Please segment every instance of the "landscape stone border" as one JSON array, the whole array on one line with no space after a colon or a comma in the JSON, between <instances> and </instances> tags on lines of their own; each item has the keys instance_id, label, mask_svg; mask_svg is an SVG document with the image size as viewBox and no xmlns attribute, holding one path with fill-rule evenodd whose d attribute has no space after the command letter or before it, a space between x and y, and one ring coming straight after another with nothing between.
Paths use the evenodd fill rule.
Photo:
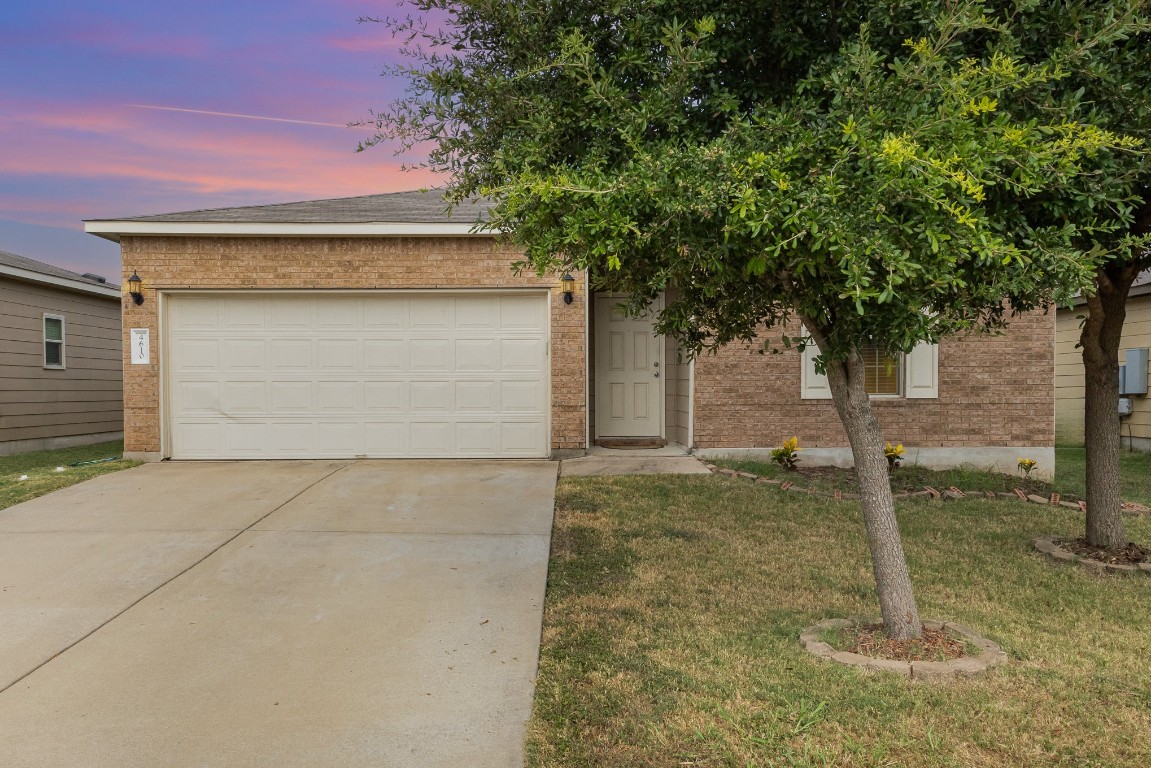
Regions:
<instances>
[{"instance_id":1,"label":"landscape stone border","mask_svg":"<svg viewBox=\"0 0 1151 768\"><path fill-rule=\"evenodd\" d=\"M1058 537L1049 535L1036 538L1033 543L1034 547L1049 558L1057 561L1075 563L1088 570L1132 576L1140 573L1151 575L1151 561L1137 564L1121 564L1107 563L1082 556L1074 552L1062 548L1057 542Z\"/></svg>"},{"instance_id":2,"label":"landscape stone border","mask_svg":"<svg viewBox=\"0 0 1151 768\"><path fill-rule=\"evenodd\" d=\"M963 491L955 486L941 490L926 485L922 491L895 493L893 499L924 498L935 500L951 501L967 498L979 498L993 500L1008 500L1026 502L1050 506L1057 506L1081 512L1086 512L1086 503L1082 501L1073 502L1062 500L1060 494L1053 493L1046 497L1035 494L1028 494L1021 489L1015 489L1012 493L984 491ZM722 468L710 463L704 462L704 466L715 474L731 478L742 479L759 484L776 486L781 490L825 497L837 500L856 500L860 498L858 494L835 491L831 493L797 486L792 481L770 479L748 472ZM1123 512L1131 514L1151 514L1151 508L1132 502L1123 502L1121 508Z\"/></svg>"},{"instance_id":3,"label":"landscape stone border","mask_svg":"<svg viewBox=\"0 0 1151 768\"><path fill-rule=\"evenodd\" d=\"M825 619L803 630L800 637L801 642L807 651L818 658L860 668L870 672L890 672L916 680L932 682L945 682L960 678L970 678L982 675L990 669L1006 662L1008 657L998 644L983 637L969 627L958 623L927 620L922 621L924 628L944 631L979 648L981 653L977 656L966 656L944 662L932 661L905 661L881 659L844 651L837 651L828 644L820 640L820 633L826 630L835 630L866 623L876 623L878 620L856 621L845 619Z\"/></svg>"}]
</instances>

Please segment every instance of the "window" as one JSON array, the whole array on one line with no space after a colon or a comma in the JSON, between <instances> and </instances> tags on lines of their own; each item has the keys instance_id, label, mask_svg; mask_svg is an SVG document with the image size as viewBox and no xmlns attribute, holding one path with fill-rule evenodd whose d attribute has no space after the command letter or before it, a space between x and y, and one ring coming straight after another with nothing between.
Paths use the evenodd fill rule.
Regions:
<instances>
[{"instance_id":1,"label":"window","mask_svg":"<svg viewBox=\"0 0 1151 768\"><path fill-rule=\"evenodd\" d=\"M903 355L890 355L873 346L864 346L860 351L865 366L865 388L869 395L897 396L901 394L901 377L904 359Z\"/></svg>"},{"instance_id":2,"label":"window","mask_svg":"<svg viewBox=\"0 0 1151 768\"><path fill-rule=\"evenodd\" d=\"M881 353L874 347L861 348L865 365L865 383L868 392L875 396L901 396L908 399L938 398L938 345L922 343L916 346L910 353L893 357ZM818 356L820 350L814 345L807 345L802 356L801 381L801 399L830 399L831 395L826 376L815 371L814 358Z\"/></svg>"},{"instance_id":3,"label":"window","mask_svg":"<svg viewBox=\"0 0 1151 768\"><path fill-rule=\"evenodd\" d=\"M65 320L64 316L44 314L43 318L44 346L44 367L54 369L65 369Z\"/></svg>"}]
</instances>

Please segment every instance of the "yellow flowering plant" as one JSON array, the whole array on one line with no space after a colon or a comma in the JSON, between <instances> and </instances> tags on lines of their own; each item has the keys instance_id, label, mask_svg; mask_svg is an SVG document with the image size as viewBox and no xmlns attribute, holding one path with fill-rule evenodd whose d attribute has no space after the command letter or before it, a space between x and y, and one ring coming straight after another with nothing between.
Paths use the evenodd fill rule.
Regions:
<instances>
[{"instance_id":1,"label":"yellow flowering plant","mask_svg":"<svg viewBox=\"0 0 1151 768\"><path fill-rule=\"evenodd\" d=\"M789 439L785 440L781 447L772 450L771 455L773 461L788 470L795 470L799 461L798 455L799 449L797 436L794 436Z\"/></svg>"},{"instance_id":2,"label":"yellow flowering plant","mask_svg":"<svg viewBox=\"0 0 1151 768\"><path fill-rule=\"evenodd\" d=\"M905 450L902 443L894 445L885 442L884 451L888 464L889 471L898 468L901 464L904 458Z\"/></svg>"},{"instance_id":3,"label":"yellow flowering plant","mask_svg":"<svg viewBox=\"0 0 1151 768\"><path fill-rule=\"evenodd\" d=\"M1029 480L1032 471L1037 467L1038 463L1036 460L1029 458L1019 457L1017 461L1017 465L1020 472Z\"/></svg>"}]
</instances>

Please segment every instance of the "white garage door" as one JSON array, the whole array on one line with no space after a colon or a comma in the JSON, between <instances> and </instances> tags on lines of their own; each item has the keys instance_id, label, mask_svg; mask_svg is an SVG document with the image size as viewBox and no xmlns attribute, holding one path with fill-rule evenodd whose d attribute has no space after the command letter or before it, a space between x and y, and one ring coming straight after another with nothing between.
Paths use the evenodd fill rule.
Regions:
<instances>
[{"instance_id":1,"label":"white garage door","mask_svg":"<svg viewBox=\"0 0 1151 768\"><path fill-rule=\"evenodd\" d=\"M167 302L167 360L168 426L173 459L243 458L540 457L548 456L547 297L541 294L384 293L368 294L174 294Z\"/></svg>"}]
</instances>

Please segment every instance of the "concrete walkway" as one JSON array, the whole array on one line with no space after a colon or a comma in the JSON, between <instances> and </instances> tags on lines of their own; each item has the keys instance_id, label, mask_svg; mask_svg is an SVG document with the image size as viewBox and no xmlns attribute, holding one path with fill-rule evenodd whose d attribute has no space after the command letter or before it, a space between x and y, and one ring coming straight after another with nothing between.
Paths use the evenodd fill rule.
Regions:
<instances>
[{"instance_id":1,"label":"concrete walkway","mask_svg":"<svg viewBox=\"0 0 1151 768\"><path fill-rule=\"evenodd\" d=\"M519 766L536 670L556 472L554 462L358 462L157 463L102 477L0 512L0 766L212 767Z\"/></svg>"}]
</instances>

